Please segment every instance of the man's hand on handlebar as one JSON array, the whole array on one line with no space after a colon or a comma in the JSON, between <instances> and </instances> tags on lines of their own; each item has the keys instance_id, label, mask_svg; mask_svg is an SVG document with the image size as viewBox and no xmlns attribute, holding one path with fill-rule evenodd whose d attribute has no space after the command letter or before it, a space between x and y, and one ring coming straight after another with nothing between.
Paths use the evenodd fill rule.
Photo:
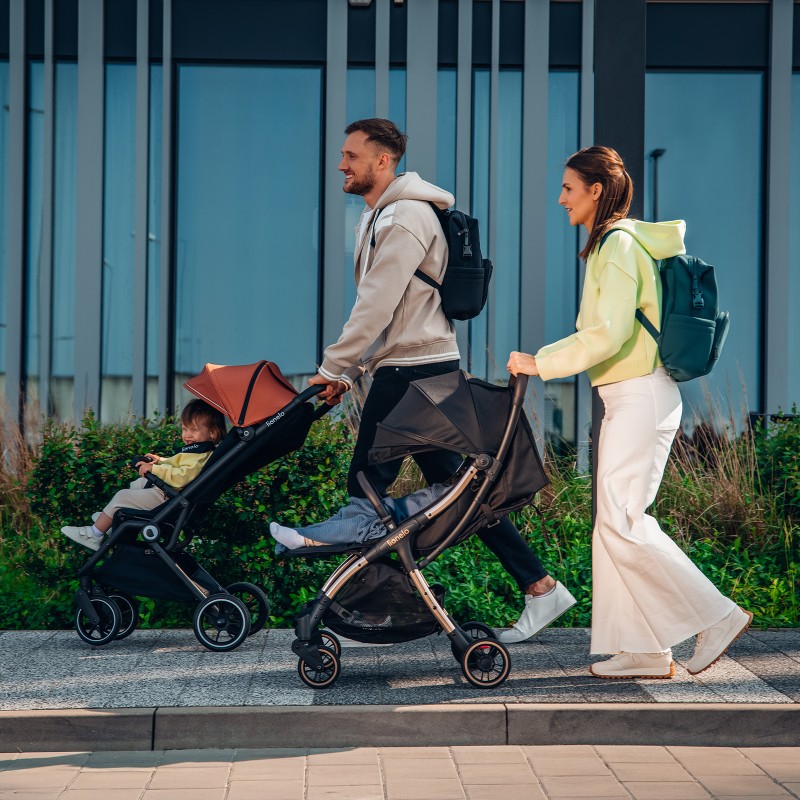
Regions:
<instances>
[{"instance_id":1,"label":"man's hand on handlebar","mask_svg":"<svg viewBox=\"0 0 800 800\"><path fill-rule=\"evenodd\" d=\"M338 380L331 381L318 374L308 380L309 385L326 385L325 390L318 396L331 406L338 404L341 400L343 394L348 391L350 387L346 382Z\"/></svg>"}]
</instances>

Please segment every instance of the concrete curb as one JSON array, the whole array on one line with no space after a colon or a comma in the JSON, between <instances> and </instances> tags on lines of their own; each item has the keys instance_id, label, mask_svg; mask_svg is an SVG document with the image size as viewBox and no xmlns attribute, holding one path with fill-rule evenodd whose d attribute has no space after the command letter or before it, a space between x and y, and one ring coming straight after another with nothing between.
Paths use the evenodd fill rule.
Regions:
<instances>
[{"instance_id":1,"label":"concrete curb","mask_svg":"<svg viewBox=\"0 0 800 800\"><path fill-rule=\"evenodd\" d=\"M792 746L800 745L800 706L783 704L544 704L511 704L489 703L477 705L329 706L192 707L13 711L0 712L0 752L193 749L286 747L299 748L375 746L530 745L601 744L611 745Z\"/></svg>"}]
</instances>

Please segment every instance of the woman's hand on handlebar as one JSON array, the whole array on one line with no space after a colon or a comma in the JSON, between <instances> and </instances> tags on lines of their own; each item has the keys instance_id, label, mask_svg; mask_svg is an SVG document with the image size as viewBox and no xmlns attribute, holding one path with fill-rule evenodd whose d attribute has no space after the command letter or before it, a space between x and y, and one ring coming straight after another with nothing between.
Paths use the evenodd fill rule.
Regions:
<instances>
[{"instance_id":1,"label":"woman's hand on handlebar","mask_svg":"<svg viewBox=\"0 0 800 800\"><path fill-rule=\"evenodd\" d=\"M508 371L515 376L521 374L533 376L539 375L535 357L528 354L516 351L512 351L507 364Z\"/></svg>"}]
</instances>

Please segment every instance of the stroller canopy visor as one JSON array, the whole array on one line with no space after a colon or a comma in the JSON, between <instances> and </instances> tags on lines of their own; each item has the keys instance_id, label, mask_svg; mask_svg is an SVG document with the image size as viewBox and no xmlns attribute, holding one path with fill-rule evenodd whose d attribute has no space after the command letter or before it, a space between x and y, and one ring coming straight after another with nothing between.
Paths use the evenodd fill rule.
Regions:
<instances>
[{"instance_id":1,"label":"stroller canopy visor","mask_svg":"<svg viewBox=\"0 0 800 800\"><path fill-rule=\"evenodd\" d=\"M248 426L263 422L290 402L298 393L274 363L264 360L254 364L230 366L207 364L201 373L183 384L188 391L219 410L236 426Z\"/></svg>"},{"instance_id":2,"label":"stroller canopy visor","mask_svg":"<svg viewBox=\"0 0 800 800\"><path fill-rule=\"evenodd\" d=\"M419 380L411 383L402 399L378 427L373 446L368 454L370 463L377 464L432 450L443 449L470 456L486 453L495 456L499 448L510 407L510 394L508 390L476 379L470 379L460 370L443 375Z\"/></svg>"}]
</instances>

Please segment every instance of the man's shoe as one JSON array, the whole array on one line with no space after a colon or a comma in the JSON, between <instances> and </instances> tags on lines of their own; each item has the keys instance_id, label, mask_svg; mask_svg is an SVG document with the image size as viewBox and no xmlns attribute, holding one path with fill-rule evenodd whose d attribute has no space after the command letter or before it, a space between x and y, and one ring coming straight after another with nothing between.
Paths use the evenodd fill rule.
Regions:
<instances>
[{"instance_id":1,"label":"man's shoe","mask_svg":"<svg viewBox=\"0 0 800 800\"><path fill-rule=\"evenodd\" d=\"M556 582L554 590L546 596L525 595L525 607L518 621L508 630L501 632L498 637L499 641L506 644L521 642L531 638L576 604L576 600L571 594L560 582Z\"/></svg>"},{"instance_id":2,"label":"man's shoe","mask_svg":"<svg viewBox=\"0 0 800 800\"><path fill-rule=\"evenodd\" d=\"M82 526L78 527L72 526L65 526L61 528L61 532L69 538L90 549L96 551L99 549L104 537L96 537L93 532L92 526Z\"/></svg>"},{"instance_id":3,"label":"man's shoe","mask_svg":"<svg viewBox=\"0 0 800 800\"><path fill-rule=\"evenodd\" d=\"M606 660L592 664L589 670L592 675L601 678L612 679L635 678L667 679L673 677L675 672L671 651L664 653L621 653Z\"/></svg>"},{"instance_id":4,"label":"man's shoe","mask_svg":"<svg viewBox=\"0 0 800 800\"><path fill-rule=\"evenodd\" d=\"M751 623L753 614L736 606L732 611L716 624L700 632L697 636L694 654L686 666L688 672L693 675L699 674L717 662L725 653L731 644L744 633Z\"/></svg>"}]
</instances>

